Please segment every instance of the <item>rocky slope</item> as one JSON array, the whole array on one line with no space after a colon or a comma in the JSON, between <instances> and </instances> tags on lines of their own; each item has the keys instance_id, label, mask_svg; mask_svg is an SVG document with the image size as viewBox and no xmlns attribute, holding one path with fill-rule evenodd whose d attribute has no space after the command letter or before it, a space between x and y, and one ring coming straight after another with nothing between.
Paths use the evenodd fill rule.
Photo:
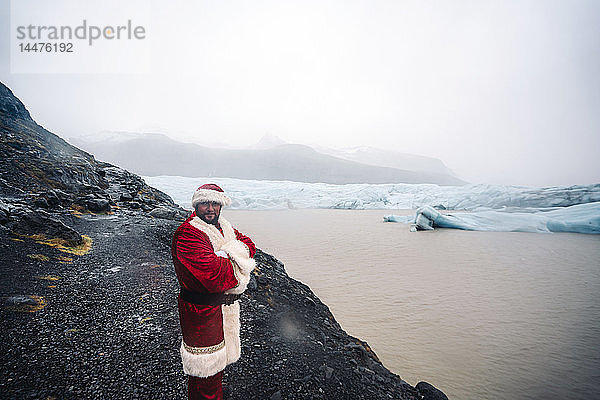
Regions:
<instances>
[{"instance_id":1,"label":"rocky slope","mask_svg":"<svg viewBox=\"0 0 600 400\"><path fill-rule=\"evenodd\" d=\"M67 143L62 139L35 123L23 105L6 86L0 83L0 195L16 200L31 199L38 207L54 209L73 206L95 212L107 211L116 206L132 209L140 208L149 211L159 205L174 206L173 202L167 195L146 185L141 178L113 165L95 160L93 156Z\"/></svg>"},{"instance_id":2,"label":"rocky slope","mask_svg":"<svg viewBox=\"0 0 600 400\"><path fill-rule=\"evenodd\" d=\"M175 205L168 196L148 186L138 177L110 164L99 162L92 156L71 146L35 123L21 102L5 86L0 85L0 274L2 280L0 316L0 358L3 379L0 383L0 398L23 399L185 399L185 377L181 368L178 351L180 339L176 303L178 284L171 264L169 247L172 234L186 213ZM270 255L258 252L258 266L249 290L242 300L242 360L226 369L226 399L445 399L445 395L427 383L411 386L385 368L366 344L343 331L326 306L304 285L288 277L282 264Z\"/></svg>"}]
</instances>

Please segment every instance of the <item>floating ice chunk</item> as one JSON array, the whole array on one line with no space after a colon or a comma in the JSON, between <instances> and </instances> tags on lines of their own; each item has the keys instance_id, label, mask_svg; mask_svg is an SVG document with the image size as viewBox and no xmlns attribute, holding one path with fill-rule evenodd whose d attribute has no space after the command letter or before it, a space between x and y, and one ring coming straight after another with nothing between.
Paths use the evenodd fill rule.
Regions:
<instances>
[{"instance_id":1,"label":"floating ice chunk","mask_svg":"<svg viewBox=\"0 0 600 400\"><path fill-rule=\"evenodd\" d=\"M383 217L384 222L390 222L407 223L411 223L414 221L415 217L411 215L409 216L389 215L387 215Z\"/></svg>"},{"instance_id":2,"label":"floating ice chunk","mask_svg":"<svg viewBox=\"0 0 600 400\"><path fill-rule=\"evenodd\" d=\"M521 212L493 211L477 211L469 213L459 213L443 214L429 206L422 207L417 210L413 225L416 230L430 230L434 228L449 228L482 231L508 231L531 232L568 232L600 234L600 202L577 205L549 211L542 211L525 213ZM394 222L406 222L406 217L385 216L383 221Z\"/></svg>"},{"instance_id":3,"label":"floating ice chunk","mask_svg":"<svg viewBox=\"0 0 600 400\"><path fill-rule=\"evenodd\" d=\"M567 208L550 211L545 213L549 219L547 226L550 231L555 232L572 232L600 234L600 202L586 204L576 205Z\"/></svg>"}]
</instances>

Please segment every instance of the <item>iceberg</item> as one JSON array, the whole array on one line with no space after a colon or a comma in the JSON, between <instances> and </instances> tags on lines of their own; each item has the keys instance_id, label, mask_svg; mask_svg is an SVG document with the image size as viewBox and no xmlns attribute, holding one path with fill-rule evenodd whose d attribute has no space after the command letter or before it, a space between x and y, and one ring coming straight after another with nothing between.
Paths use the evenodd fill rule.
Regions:
<instances>
[{"instance_id":1,"label":"iceberg","mask_svg":"<svg viewBox=\"0 0 600 400\"><path fill-rule=\"evenodd\" d=\"M595 202L600 202L600 184L538 188L504 185L487 185L483 184L459 186L440 186L432 184L347 184L343 185L286 181L264 181L227 178L205 177L154 176L144 178L148 184L170 195L176 203L187 209L191 209L191 196L195 189L204 183L213 182L219 185L229 194L233 201L232 209L260 210L307 208L362 209L386 209L390 210L415 209L428 205L432 205L439 209L472 211L479 210L536 211Z\"/></svg>"},{"instance_id":2,"label":"iceberg","mask_svg":"<svg viewBox=\"0 0 600 400\"><path fill-rule=\"evenodd\" d=\"M444 214L430 206L419 207L414 218L403 216L388 215L383 218L385 222L412 222L411 230L432 230L436 228L449 228L480 231L542 232L570 232L592 234L600 234L600 202L581 204L548 211L526 212L493 211L495 210Z\"/></svg>"}]
</instances>

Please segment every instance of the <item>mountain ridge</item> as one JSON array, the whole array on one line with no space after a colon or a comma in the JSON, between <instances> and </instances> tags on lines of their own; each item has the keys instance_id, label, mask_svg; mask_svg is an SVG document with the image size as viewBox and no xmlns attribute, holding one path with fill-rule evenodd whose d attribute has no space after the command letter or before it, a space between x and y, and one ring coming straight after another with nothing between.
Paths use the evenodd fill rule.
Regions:
<instances>
[{"instance_id":1,"label":"mountain ridge","mask_svg":"<svg viewBox=\"0 0 600 400\"><path fill-rule=\"evenodd\" d=\"M194 177L226 177L242 179L269 180L284 180L314 183L318 182L336 184L367 183L373 184L390 183L429 183L443 185L462 185L467 183L456 177L442 172L404 170L388 166L371 165L323 153L310 146L299 144L280 144L275 140L270 141L275 145L259 146L254 149L236 149L214 148L197 144L180 142L161 134L140 134L140 136L121 141L94 141L79 139L71 139L77 145L94 154L99 158L118 165L144 176L171 175Z\"/></svg>"}]
</instances>

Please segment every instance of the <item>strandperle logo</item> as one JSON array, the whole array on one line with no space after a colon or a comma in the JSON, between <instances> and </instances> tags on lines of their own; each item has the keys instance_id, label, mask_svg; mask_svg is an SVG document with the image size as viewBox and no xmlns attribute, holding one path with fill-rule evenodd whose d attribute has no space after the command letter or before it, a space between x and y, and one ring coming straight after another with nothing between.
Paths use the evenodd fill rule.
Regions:
<instances>
[{"instance_id":1,"label":"strandperle logo","mask_svg":"<svg viewBox=\"0 0 600 400\"><path fill-rule=\"evenodd\" d=\"M77 40L86 40L89 46L93 45L94 41L101 40L142 40L146 38L146 30L144 26L133 24L132 20L127 20L127 23L123 25L109 25L101 26L88 24L88 20L84 19L81 25L74 26L65 25L61 26L47 25L37 25L17 26L16 31L18 40L29 40L42 41L47 40L52 41Z\"/></svg>"},{"instance_id":2,"label":"strandperle logo","mask_svg":"<svg viewBox=\"0 0 600 400\"><path fill-rule=\"evenodd\" d=\"M87 74L128 74L151 73L153 65L152 2L145 0L51 0L11 0L10 51L11 73L54 74L82 73Z\"/></svg>"}]
</instances>

